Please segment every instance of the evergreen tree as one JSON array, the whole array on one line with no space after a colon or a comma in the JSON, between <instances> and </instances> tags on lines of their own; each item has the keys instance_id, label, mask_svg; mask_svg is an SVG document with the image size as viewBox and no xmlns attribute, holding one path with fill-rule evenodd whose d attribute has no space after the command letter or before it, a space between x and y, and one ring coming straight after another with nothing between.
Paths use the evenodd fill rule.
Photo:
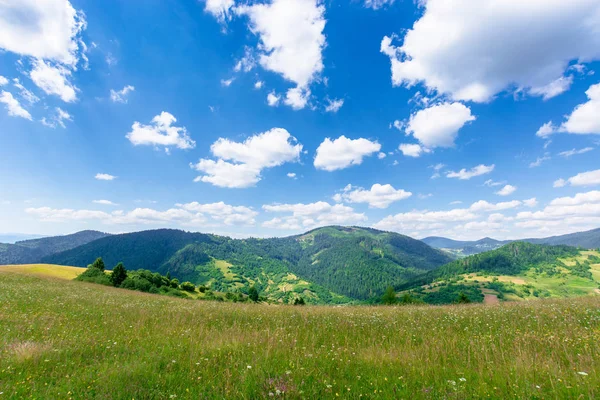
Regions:
<instances>
[{"instance_id":1,"label":"evergreen tree","mask_svg":"<svg viewBox=\"0 0 600 400\"><path fill-rule=\"evenodd\" d=\"M87 267L90 268L96 268L100 270L100 271L104 271L105 269L105 265L102 258L100 257L98 257L94 262L94 263Z\"/></svg>"},{"instance_id":2,"label":"evergreen tree","mask_svg":"<svg viewBox=\"0 0 600 400\"><path fill-rule=\"evenodd\" d=\"M128 276L127 271L124 266L123 263L119 262L114 268L110 276L110 280L114 287L119 287L122 283Z\"/></svg>"},{"instance_id":3,"label":"evergreen tree","mask_svg":"<svg viewBox=\"0 0 600 400\"><path fill-rule=\"evenodd\" d=\"M252 301L257 302L259 298L259 293L255 286L254 285L250 287L248 292L248 296Z\"/></svg>"},{"instance_id":4,"label":"evergreen tree","mask_svg":"<svg viewBox=\"0 0 600 400\"><path fill-rule=\"evenodd\" d=\"M305 301L304 301L303 297L300 296L300 297L295 298L293 305L305 305Z\"/></svg>"},{"instance_id":5,"label":"evergreen tree","mask_svg":"<svg viewBox=\"0 0 600 400\"><path fill-rule=\"evenodd\" d=\"M471 303L471 301L464 292L460 292L458 296L457 301L460 304L464 304Z\"/></svg>"},{"instance_id":6,"label":"evergreen tree","mask_svg":"<svg viewBox=\"0 0 600 400\"><path fill-rule=\"evenodd\" d=\"M388 286L383 296L382 297L382 303L387 305L391 305L396 304L397 300L396 296L396 292L392 286Z\"/></svg>"}]
</instances>

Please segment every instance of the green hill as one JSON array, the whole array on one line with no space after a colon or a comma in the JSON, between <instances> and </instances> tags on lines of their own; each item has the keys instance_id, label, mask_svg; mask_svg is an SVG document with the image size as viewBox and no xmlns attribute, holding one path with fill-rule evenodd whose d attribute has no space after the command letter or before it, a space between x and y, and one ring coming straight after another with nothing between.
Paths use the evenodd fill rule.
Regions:
<instances>
[{"instance_id":1,"label":"green hill","mask_svg":"<svg viewBox=\"0 0 600 400\"><path fill-rule=\"evenodd\" d=\"M446 303L454 301L460 292L467 294L471 301L479 301L495 296L500 299L518 300L539 297L566 297L596 293L600 293L600 252L561 245L554 246L534 244L525 242L513 242L498 249L474 255L449 263L422 275L412 281L397 287L401 291L405 291L430 303Z\"/></svg>"},{"instance_id":2,"label":"green hill","mask_svg":"<svg viewBox=\"0 0 600 400\"><path fill-rule=\"evenodd\" d=\"M399 234L364 228L335 226L316 229L301 235L284 238L254 239L233 239L221 236L164 229L109 236L70 250L43 258L43 262L77 266L86 266L97 257L102 257L107 265L112 266L122 261L128 269L146 269L164 274L169 273L180 280L206 285L217 291L241 291L245 293L251 285L256 285L262 293L273 299L289 302L299 295L314 303L333 303L367 299L380 296L388 285L398 286L450 261L449 257L419 241Z\"/></svg>"},{"instance_id":3,"label":"green hill","mask_svg":"<svg viewBox=\"0 0 600 400\"><path fill-rule=\"evenodd\" d=\"M96 231L87 230L68 235L49 237L19 241L13 244L0 243L0 264L24 264L37 262L49 255L65 251L88 243L101 238L108 236L108 234Z\"/></svg>"}]
</instances>

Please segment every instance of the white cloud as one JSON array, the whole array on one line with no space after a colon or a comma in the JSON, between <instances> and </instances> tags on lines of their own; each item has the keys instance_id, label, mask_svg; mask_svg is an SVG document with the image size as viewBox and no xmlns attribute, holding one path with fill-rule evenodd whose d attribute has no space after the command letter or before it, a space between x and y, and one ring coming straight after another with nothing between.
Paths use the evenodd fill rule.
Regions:
<instances>
[{"instance_id":1,"label":"white cloud","mask_svg":"<svg viewBox=\"0 0 600 400\"><path fill-rule=\"evenodd\" d=\"M561 125L560 130L561 131L573 134L600 134L600 83L588 87L590 88L585 92L589 100L585 103L576 106L572 113L568 116L566 121ZM597 12L600 16L600 11Z\"/></svg>"},{"instance_id":2,"label":"white cloud","mask_svg":"<svg viewBox=\"0 0 600 400\"><path fill-rule=\"evenodd\" d=\"M418 144L413 144L401 143L398 148L402 153L405 156L412 157L416 158L421 156L424 153L429 153L432 151L426 148L425 148Z\"/></svg>"},{"instance_id":3,"label":"white cloud","mask_svg":"<svg viewBox=\"0 0 600 400\"><path fill-rule=\"evenodd\" d=\"M464 168L457 172L452 171L446 172L446 177L451 178L457 178L461 180L468 180L474 177L490 173L494 170L495 166L494 164L488 166L483 164L480 164L468 170L464 169Z\"/></svg>"},{"instance_id":4,"label":"white cloud","mask_svg":"<svg viewBox=\"0 0 600 400\"><path fill-rule=\"evenodd\" d=\"M286 79L297 84L297 88L306 88L323 69L322 52L326 42L323 32L326 22L324 17L325 7L317 0L273 0L268 3L260 3L249 5L242 5L235 8L236 14L249 16L249 29L260 38L260 43L258 47L260 65L266 69L280 74Z\"/></svg>"},{"instance_id":5,"label":"white cloud","mask_svg":"<svg viewBox=\"0 0 600 400\"><path fill-rule=\"evenodd\" d=\"M507 202L491 203L484 200L479 200L471 205L469 209L474 212L482 212L497 211L515 208L521 205L522 203L521 201L515 200Z\"/></svg>"},{"instance_id":6,"label":"white cloud","mask_svg":"<svg viewBox=\"0 0 600 400\"><path fill-rule=\"evenodd\" d=\"M377 157L379 158L377 159L382 159L386 157L386 154L382 152L380 152L381 153L378 153Z\"/></svg>"},{"instance_id":7,"label":"white cloud","mask_svg":"<svg viewBox=\"0 0 600 400\"><path fill-rule=\"evenodd\" d=\"M93 200L93 203L103 205L114 206L116 206L119 205L111 201L107 200Z\"/></svg>"},{"instance_id":8,"label":"white cloud","mask_svg":"<svg viewBox=\"0 0 600 400\"><path fill-rule=\"evenodd\" d=\"M367 8L370 8L374 10L377 10L387 6L391 6L396 1L394 0L365 0L363 5Z\"/></svg>"},{"instance_id":9,"label":"white cloud","mask_svg":"<svg viewBox=\"0 0 600 400\"><path fill-rule=\"evenodd\" d=\"M286 92L286 96L284 100L285 104L291 107L295 110L303 109L307 104L311 94L310 90L297 87L295 88L291 88Z\"/></svg>"},{"instance_id":10,"label":"white cloud","mask_svg":"<svg viewBox=\"0 0 600 400\"><path fill-rule=\"evenodd\" d=\"M377 142L362 138L354 140L341 136L333 141L329 138L326 138L317 149L314 161L314 166L318 169L329 171L333 171L346 168L355 165L361 165L363 158L380 151L381 145Z\"/></svg>"},{"instance_id":11,"label":"white cloud","mask_svg":"<svg viewBox=\"0 0 600 400\"><path fill-rule=\"evenodd\" d=\"M251 48L246 46L244 52L244 56L237 61L234 67L234 72L250 72L256 65L256 61L253 52Z\"/></svg>"},{"instance_id":12,"label":"white cloud","mask_svg":"<svg viewBox=\"0 0 600 400\"><path fill-rule=\"evenodd\" d=\"M112 89L110 91L110 97L113 102L126 103L127 103L127 95L135 90L135 87L131 85L127 85L122 89L118 91L116 91Z\"/></svg>"},{"instance_id":13,"label":"white cloud","mask_svg":"<svg viewBox=\"0 0 600 400\"><path fill-rule=\"evenodd\" d=\"M70 83L71 71L65 67L60 65L52 65L42 60L36 60L29 75L34 83L47 94L52 95L56 95L66 102L73 102L77 100L77 92L79 89Z\"/></svg>"},{"instance_id":14,"label":"white cloud","mask_svg":"<svg viewBox=\"0 0 600 400\"><path fill-rule=\"evenodd\" d=\"M430 90L449 94L453 99L485 102L490 100L498 93L514 87L534 95L548 96L566 85L559 81L572 60L587 62L600 58L600 42L597 28L600 24L600 3L593 0L575 0L567 2L560 0L510 1L479 0L474 7L473 0L457 0L450 3L445 0L429 0L421 3L425 8L424 13L403 36L402 43L398 48L391 43L395 36L382 38L381 51L390 57L393 84L411 86L421 82Z\"/></svg>"},{"instance_id":15,"label":"white cloud","mask_svg":"<svg viewBox=\"0 0 600 400\"><path fill-rule=\"evenodd\" d=\"M298 178L297 177L296 173L287 173L287 177L294 179Z\"/></svg>"},{"instance_id":16,"label":"white cloud","mask_svg":"<svg viewBox=\"0 0 600 400\"><path fill-rule=\"evenodd\" d=\"M566 151L560 152L559 155L560 156L567 158L572 156L575 155L583 154L593 150L595 149L592 147L584 147L586 148L578 149L574 149Z\"/></svg>"},{"instance_id":17,"label":"white cloud","mask_svg":"<svg viewBox=\"0 0 600 400\"><path fill-rule=\"evenodd\" d=\"M533 207L537 206L538 202L536 198L529 198L531 199L523 200L523 204L528 207Z\"/></svg>"},{"instance_id":18,"label":"white cloud","mask_svg":"<svg viewBox=\"0 0 600 400\"><path fill-rule=\"evenodd\" d=\"M498 195L503 196L507 196L515 192L517 188L515 186L509 185L505 185L505 186L495 193Z\"/></svg>"},{"instance_id":19,"label":"white cloud","mask_svg":"<svg viewBox=\"0 0 600 400\"><path fill-rule=\"evenodd\" d=\"M263 87L264 83L263 81L257 81L256 83L255 81L254 88L257 89L261 89Z\"/></svg>"},{"instance_id":20,"label":"white cloud","mask_svg":"<svg viewBox=\"0 0 600 400\"><path fill-rule=\"evenodd\" d=\"M8 112L8 115L16 117L19 117L27 119L31 121L32 119L31 114L25 109L21 105L17 99L15 99L11 93L3 90L0 94L0 103L4 103Z\"/></svg>"},{"instance_id":21,"label":"white cloud","mask_svg":"<svg viewBox=\"0 0 600 400\"><path fill-rule=\"evenodd\" d=\"M281 99L282 98L278 95L273 91L267 94L267 102L269 106L274 107L278 106Z\"/></svg>"},{"instance_id":22,"label":"white cloud","mask_svg":"<svg viewBox=\"0 0 600 400\"><path fill-rule=\"evenodd\" d=\"M547 161L551 159L547 152L544 156L540 157L539 157L534 161L529 164L529 168L533 168L541 166L544 161Z\"/></svg>"},{"instance_id":23,"label":"white cloud","mask_svg":"<svg viewBox=\"0 0 600 400\"><path fill-rule=\"evenodd\" d=\"M260 174L263 169L279 166L287 162L298 162L303 146L283 128L274 128L269 131L252 136L241 143L222 138L218 139L211 147L211 152L219 160L202 159L196 164L191 164L192 168L205 174L196 178L196 181L211 183L216 186L232 188L243 188L252 186L261 180Z\"/></svg>"},{"instance_id":24,"label":"white cloud","mask_svg":"<svg viewBox=\"0 0 600 400\"><path fill-rule=\"evenodd\" d=\"M441 103L419 111L411 115L410 119L405 129L407 134L411 134L424 146L429 148L440 147L452 147L460 129L467 123L476 119L471 113L471 109L460 103L457 102L453 103Z\"/></svg>"},{"instance_id":25,"label":"white cloud","mask_svg":"<svg viewBox=\"0 0 600 400\"><path fill-rule=\"evenodd\" d=\"M21 0L17 1L6 1L0 2L0 48L24 56L29 56L39 59L51 60L69 66L75 66L79 58L78 53L84 46L80 39L80 35L86 26L85 18L82 12L76 11L68 0Z\"/></svg>"},{"instance_id":26,"label":"white cloud","mask_svg":"<svg viewBox=\"0 0 600 400\"><path fill-rule=\"evenodd\" d=\"M412 193L401 189L395 189L392 185L388 184L383 185L379 184L374 184L370 189L366 190L360 187L352 187L352 185L348 185L338 194L341 195L333 199L352 203L368 203L371 208L387 208L391 203L408 198L412 195Z\"/></svg>"},{"instance_id":27,"label":"white cloud","mask_svg":"<svg viewBox=\"0 0 600 400\"><path fill-rule=\"evenodd\" d=\"M248 207L242 206L232 206L221 202L206 204L201 204L197 202L193 202L184 204L177 204L175 205L187 211L209 215L214 220L220 221L229 226L234 225L245 225L249 226L255 224L255 218L259 213Z\"/></svg>"},{"instance_id":28,"label":"white cloud","mask_svg":"<svg viewBox=\"0 0 600 400\"><path fill-rule=\"evenodd\" d=\"M22 85L18 78L14 78L13 81L13 85L18 88L20 92L20 96L28 102L29 104L33 104L39 101L39 98L33 93Z\"/></svg>"},{"instance_id":29,"label":"white cloud","mask_svg":"<svg viewBox=\"0 0 600 400\"><path fill-rule=\"evenodd\" d=\"M330 112L337 113L344 103L344 99L328 99L328 104L325 108L325 112Z\"/></svg>"},{"instance_id":30,"label":"white cloud","mask_svg":"<svg viewBox=\"0 0 600 400\"><path fill-rule=\"evenodd\" d=\"M7 85L9 81L8 80L6 77L0 75L0 86L2 86Z\"/></svg>"},{"instance_id":31,"label":"white cloud","mask_svg":"<svg viewBox=\"0 0 600 400\"><path fill-rule=\"evenodd\" d=\"M453 223L463 221L467 221L476 219L477 215L467 209L455 209L446 211L413 211L387 216L372 226L377 229L398 231L419 230L428 230L442 228L447 223Z\"/></svg>"},{"instance_id":32,"label":"white cloud","mask_svg":"<svg viewBox=\"0 0 600 400\"><path fill-rule=\"evenodd\" d=\"M100 180L111 181L117 178L118 177L109 174L103 173L98 173L95 175L95 179Z\"/></svg>"},{"instance_id":33,"label":"white cloud","mask_svg":"<svg viewBox=\"0 0 600 400\"><path fill-rule=\"evenodd\" d=\"M573 81L573 76L571 75L567 77L562 76L553 81L546 85L539 87L532 87L529 92L533 95L542 96L544 100L548 100L561 94L568 91Z\"/></svg>"},{"instance_id":34,"label":"white cloud","mask_svg":"<svg viewBox=\"0 0 600 400\"><path fill-rule=\"evenodd\" d=\"M366 221L367 217L362 213L356 213L353 208L340 204L331 205L326 202L318 201L320 202L305 204L300 203L296 204L285 204L263 205L263 209L268 212L279 213L291 213L291 215L282 217L277 217L263 223L262 227L281 229L297 230L304 229L309 229L320 226L333 225L348 225L357 224Z\"/></svg>"},{"instance_id":35,"label":"white cloud","mask_svg":"<svg viewBox=\"0 0 600 400\"><path fill-rule=\"evenodd\" d=\"M220 80L221 85L225 87L229 87L233 82L235 79L235 77L231 77L233 78L225 79L221 79L221 82Z\"/></svg>"},{"instance_id":36,"label":"white cloud","mask_svg":"<svg viewBox=\"0 0 600 400\"><path fill-rule=\"evenodd\" d=\"M438 164L430 166L430 168L433 168L434 172L431 177L430 179L436 179L440 177L441 175L440 171L445 167L445 164L439 163Z\"/></svg>"},{"instance_id":37,"label":"white cloud","mask_svg":"<svg viewBox=\"0 0 600 400\"><path fill-rule=\"evenodd\" d=\"M205 8L205 12L212 14L220 23L224 23L225 21L230 19L230 10L235 4L235 0L206 0Z\"/></svg>"},{"instance_id":38,"label":"white cloud","mask_svg":"<svg viewBox=\"0 0 600 400\"><path fill-rule=\"evenodd\" d=\"M572 186L587 186L600 185L600 169L598 170L589 171L580 173L566 180L560 179L554 182L554 187L563 187L569 184Z\"/></svg>"},{"instance_id":39,"label":"white cloud","mask_svg":"<svg viewBox=\"0 0 600 400\"><path fill-rule=\"evenodd\" d=\"M553 125L552 121L549 121L541 126L536 133L536 136L543 138L546 138L556 132L557 128Z\"/></svg>"},{"instance_id":40,"label":"white cloud","mask_svg":"<svg viewBox=\"0 0 600 400\"><path fill-rule=\"evenodd\" d=\"M143 125L136 121L132 126L132 131L127 133L126 137L134 146L143 145L163 146L167 147L174 146L181 149L190 149L195 147L195 142L189 136L185 127L172 126L177 120L173 115L164 111L152 119L151 125Z\"/></svg>"},{"instance_id":41,"label":"white cloud","mask_svg":"<svg viewBox=\"0 0 600 400\"><path fill-rule=\"evenodd\" d=\"M57 125L63 127L61 128L66 128L65 121L72 121L73 117L67 112L56 106L55 110L55 114L48 119L45 116L41 121L43 125L54 129Z\"/></svg>"},{"instance_id":42,"label":"white cloud","mask_svg":"<svg viewBox=\"0 0 600 400\"><path fill-rule=\"evenodd\" d=\"M86 210L62 209L55 209L48 207L41 207L37 208L29 208L25 209L25 213L38 217L41 221L58 222L73 220L107 220L111 218L111 214L102 211Z\"/></svg>"},{"instance_id":43,"label":"white cloud","mask_svg":"<svg viewBox=\"0 0 600 400\"><path fill-rule=\"evenodd\" d=\"M489 179L484 182L485 187L486 186L491 187L500 186L504 184L506 182L498 182L491 180L493 179Z\"/></svg>"}]
</instances>

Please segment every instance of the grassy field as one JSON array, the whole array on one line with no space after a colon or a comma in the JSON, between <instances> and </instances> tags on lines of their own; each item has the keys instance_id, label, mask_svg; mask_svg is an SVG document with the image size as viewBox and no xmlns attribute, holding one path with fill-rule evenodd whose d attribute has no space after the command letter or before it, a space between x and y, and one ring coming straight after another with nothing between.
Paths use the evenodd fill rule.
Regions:
<instances>
[{"instance_id":1,"label":"grassy field","mask_svg":"<svg viewBox=\"0 0 600 400\"><path fill-rule=\"evenodd\" d=\"M55 265L49 264L26 264L22 265L12 265L0 266L0 271L7 272L38 276L72 280L80 274L85 271L85 268Z\"/></svg>"},{"instance_id":2,"label":"grassy field","mask_svg":"<svg viewBox=\"0 0 600 400\"><path fill-rule=\"evenodd\" d=\"M266 398L457 398L592 398L600 396L600 297L486 305L398 307L304 307L224 303L171 298L73 281L46 278L0 267L0 398L204 399L221 398L251 399Z\"/></svg>"}]
</instances>

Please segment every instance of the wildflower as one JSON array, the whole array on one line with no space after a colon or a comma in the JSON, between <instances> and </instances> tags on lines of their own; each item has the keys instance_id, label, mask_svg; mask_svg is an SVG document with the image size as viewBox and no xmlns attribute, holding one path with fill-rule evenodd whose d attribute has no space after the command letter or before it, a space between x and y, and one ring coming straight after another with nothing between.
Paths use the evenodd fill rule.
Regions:
<instances>
[{"instance_id":1,"label":"wildflower","mask_svg":"<svg viewBox=\"0 0 600 400\"><path fill-rule=\"evenodd\" d=\"M589 375L585 372L581 371L576 373L580 374L579 375L585 376Z\"/></svg>"},{"instance_id":2,"label":"wildflower","mask_svg":"<svg viewBox=\"0 0 600 400\"><path fill-rule=\"evenodd\" d=\"M253 367L249 365L248 364L247 369L251 369Z\"/></svg>"},{"instance_id":3,"label":"wildflower","mask_svg":"<svg viewBox=\"0 0 600 400\"><path fill-rule=\"evenodd\" d=\"M458 379L460 380L458 381L465 382L466 382L466 378L462 377Z\"/></svg>"}]
</instances>

